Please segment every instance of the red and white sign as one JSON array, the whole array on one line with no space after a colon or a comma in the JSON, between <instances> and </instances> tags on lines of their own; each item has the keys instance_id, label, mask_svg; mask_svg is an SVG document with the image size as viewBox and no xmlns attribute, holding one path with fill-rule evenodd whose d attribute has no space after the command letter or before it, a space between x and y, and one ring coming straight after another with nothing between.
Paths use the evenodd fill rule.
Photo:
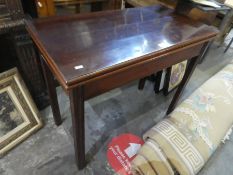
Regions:
<instances>
[{"instance_id":1,"label":"red and white sign","mask_svg":"<svg viewBox=\"0 0 233 175\"><path fill-rule=\"evenodd\" d=\"M107 153L107 158L109 163L116 172L121 175L132 175L132 173L130 171L131 167L131 163L130 163L134 158L137 152L143 144L144 143L142 139L135 135L131 134L122 134L118 136L112 139L113 140L109 143Z\"/></svg>"}]
</instances>

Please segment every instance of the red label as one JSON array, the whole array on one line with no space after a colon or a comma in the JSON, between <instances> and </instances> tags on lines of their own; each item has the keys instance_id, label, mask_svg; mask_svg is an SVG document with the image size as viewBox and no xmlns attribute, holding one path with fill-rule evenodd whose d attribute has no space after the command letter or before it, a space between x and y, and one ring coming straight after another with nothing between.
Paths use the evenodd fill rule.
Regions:
<instances>
[{"instance_id":1,"label":"red label","mask_svg":"<svg viewBox=\"0 0 233 175\"><path fill-rule=\"evenodd\" d=\"M131 163L130 163L134 158L135 157L137 152L139 149L144 143L142 139L135 135L131 134L122 134L118 136L112 139L113 140L109 143L107 153L107 158L109 163L116 172L121 175L132 175L132 173L130 171L131 167Z\"/></svg>"}]
</instances>

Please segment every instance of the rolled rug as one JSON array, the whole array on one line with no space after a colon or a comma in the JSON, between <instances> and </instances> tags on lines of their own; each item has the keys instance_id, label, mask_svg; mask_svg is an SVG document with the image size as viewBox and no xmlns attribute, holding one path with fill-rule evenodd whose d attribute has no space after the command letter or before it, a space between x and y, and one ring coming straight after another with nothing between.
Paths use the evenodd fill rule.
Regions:
<instances>
[{"instance_id":1,"label":"rolled rug","mask_svg":"<svg viewBox=\"0 0 233 175\"><path fill-rule=\"evenodd\" d=\"M188 98L181 103L167 118L161 121L144 134L145 143L139 151L138 155L132 162L132 169L133 173L137 172L141 175L155 174L164 175L168 174L193 175L197 174L219 145L224 138L228 138L233 122L233 64L229 64L219 72L209 79ZM137 170L141 161L145 167L149 167L154 171L146 171L145 168L140 172L140 168ZM144 158L142 162L142 157Z\"/></svg>"},{"instance_id":2,"label":"rolled rug","mask_svg":"<svg viewBox=\"0 0 233 175\"><path fill-rule=\"evenodd\" d=\"M157 143L153 140L149 138L148 138L144 145L142 147L139 151L136 157L133 161L133 174L142 175L146 175L144 174L151 175L156 175L160 174L167 175L174 175L174 171L172 166L171 165L168 161L166 156L162 151Z\"/></svg>"}]
</instances>

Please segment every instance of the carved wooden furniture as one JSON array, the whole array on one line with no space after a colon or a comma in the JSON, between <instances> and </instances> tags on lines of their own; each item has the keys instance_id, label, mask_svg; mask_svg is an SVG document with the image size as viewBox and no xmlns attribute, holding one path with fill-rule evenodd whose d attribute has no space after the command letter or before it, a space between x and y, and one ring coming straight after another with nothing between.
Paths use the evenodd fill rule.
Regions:
<instances>
[{"instance_id":1,"label":"carved wooden furniture","mask_svg":"<svg viewBox=\"0 0 233 175\"><path fill-rule=\"evenodd\" d=\"M13 2L12 0L0 0L0 34L4 32L6 32L10 29L14 27L18 27L23 25L23 16L24 16L22 7L20 1Z\"/></svg>"},{"instance_id":2,"label":"carved wooden furniture","mask_svg":"<svg viewBox=\"0 0 233 175\"><path fill-rule=\"evenodd\" d=\"M41 61L43 65L44 75L47 82L53 113L54 119L57 125L62 123L55 89L53 76L55 76L65 91L69 95L72 114L72 118L75 152L78 167L81 169L85 167L85 133L84 101L134 80L142 78L187 59L191 59L183 80L179 86L171 104L168 109L168 114L172 111L176 105L186 84L194 70L198 61L198 55L203 51L203 46L215 37L218 31L215 28L176 14L173 11L161 6L151 6L153 7L136 8L114 11L110 11L61 17L56 17L45 19L27 20L27 29L40 52L42 56Z\"/></svg>"},{"instance_id":3,"label":"carved wooden furniture","mask_svg":"<svg viewBox=\"0 0 233 175\"><path fill-rule=\"evenodd\" d=\"M5 67L8 68L18 66L19 69L24 79L26 84L30 91L38 107L42 108L48 104L47 94L46 94L44 81L42 75L39 64L37 63L36 54L31 40L25 29L24 18L24 12L20 0L0 0L0 37L4 35L8 35L13 39L11 47L15 48L11 50L16 51L17 60L18 64L16 65L8 61L12 60L5 60L1 64L1 71L5 70L3 63L8 62L9 66Z\"/></svg>"}]
</instances>

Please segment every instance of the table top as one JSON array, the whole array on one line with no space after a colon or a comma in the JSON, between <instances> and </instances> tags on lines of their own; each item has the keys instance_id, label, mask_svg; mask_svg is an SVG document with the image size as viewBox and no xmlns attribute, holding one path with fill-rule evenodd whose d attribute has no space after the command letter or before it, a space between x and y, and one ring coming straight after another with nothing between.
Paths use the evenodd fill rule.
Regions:
<instances>
[{"instance_id":1,"label":"table top","mask_svg":"<svg viewBox=\"0 0 233 175\"><path fill-rule=\"evenodd\" d=\"M130 65L136 64L152 57L157 57L180 48L190 47L201 42L205 42L217 34L217 30L213 27L189 19L174 13L173 11L161 6L153 6L151 7L135 8L123 10L101 12L68 16L53 17L44 19L28 20L26 22L29 33L42 54L46 62L61 84L66 88L75 84L81 84L96 77L101 76L116 70L125 68Z\"/></svg>"}]
</instances>

